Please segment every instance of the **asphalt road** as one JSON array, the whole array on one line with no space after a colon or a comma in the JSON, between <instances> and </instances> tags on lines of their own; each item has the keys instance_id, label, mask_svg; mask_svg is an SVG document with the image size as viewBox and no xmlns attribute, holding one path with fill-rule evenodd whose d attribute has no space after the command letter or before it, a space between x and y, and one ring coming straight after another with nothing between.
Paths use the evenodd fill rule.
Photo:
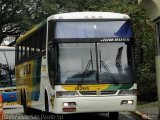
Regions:
<instances>
[{"instance_id":1,"label":"asphalt road","mask_svg":"<svg viewBox=\"0 0 160 120\"><path fill-rule=\"evenodd\" d=\"M23 110L22 107L12 107L14 108L10 108L4 109L4 115L5 119L10 120L109 120L108 115L107 113L95 114L86 114L70 115L58 115L42 113L37 112L37 113L34 111L30 113L32 114L28 115L23 114ZM119 120L141 120L141 119L131 113L127 112L121 112L119 116Z\"/></svg>"}]
</instances>

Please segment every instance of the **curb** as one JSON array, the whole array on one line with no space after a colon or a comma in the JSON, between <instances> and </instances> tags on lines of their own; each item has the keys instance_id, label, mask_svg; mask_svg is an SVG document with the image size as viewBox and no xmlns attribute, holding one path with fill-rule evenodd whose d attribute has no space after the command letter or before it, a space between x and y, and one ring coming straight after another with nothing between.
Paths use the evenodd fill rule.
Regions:
<instances>
[{"instance_id":1,"label":"curb","mask_svg":"<svg viewBox=\"0 0 160 120\"><path fill-rule=\"evenodd\" d=\"M133 111L132 113L138 117L143 120L159 120L159 117L155 115L151 115L144 113L143 113L139 111Z\"/></svg>"},{"instance_id":2,"label":"curb","mask_svg":"<svg viewBox=\"0 0 160 120\"><path fill-rule=\"evenodd\" d=\"M141 119L143 119L145 114L138 111L132 111L134 112L130 112L132 113ZM149 119L144 119L147 120Z\"/></svg>"},{"instance_id":3,"label":"curb","mask_svg":"<svg viewBox=\"0 0 160 120\"><path fill-rule=\"evenodd\" d=\"M20 105L13 105L9 106L3 106L3 109L10 109L13 108L11 109L16 108L22 108L24 106Z\"/></svg>"}]
</instances>

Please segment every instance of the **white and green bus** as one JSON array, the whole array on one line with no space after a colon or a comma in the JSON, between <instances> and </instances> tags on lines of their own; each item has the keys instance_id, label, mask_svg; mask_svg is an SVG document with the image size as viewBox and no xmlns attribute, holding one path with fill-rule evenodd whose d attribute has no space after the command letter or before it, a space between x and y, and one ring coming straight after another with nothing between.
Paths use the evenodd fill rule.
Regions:
<instances>
[{"instance_id":1,"label":"white and green bus","mask_svg":"<svg viewBox=\"0 0 160 120\"><path fill-rule=\"evenodd\" d=\"M109 12L74 12L72 13L66 13L53 15L47 18L47 20L39 24L25 34L19 37L16 44L16 70L15 68L17 84L17 98L23 105L25 113L30 108L32 108L59 114L88 113L94 113L109 112L109 117L111 118L118 119L118 113L122 111L133 111L136 109L137 99L136 93L137 87L134 76L134 61L133 40L130 19L129 15Z\"/></svg>"}]
</instances>

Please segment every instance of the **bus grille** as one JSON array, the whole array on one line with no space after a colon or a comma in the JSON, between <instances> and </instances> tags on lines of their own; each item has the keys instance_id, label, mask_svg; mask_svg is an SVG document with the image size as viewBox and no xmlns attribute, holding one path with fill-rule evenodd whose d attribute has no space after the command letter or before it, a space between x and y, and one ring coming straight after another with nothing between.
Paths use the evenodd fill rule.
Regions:
<instances>
[{"instance_id":1,"label":"bus grille","mask_svg":"<svg viewBox=\"0 0 160 120\"><path fill-rule=\"evenodd\" d=\"M78 92L82 95L97 95L97 91L80 91ZM100 94L98 95L112 95L116 93L118 91L100 91Z\"/></svg>"}]
</instances>

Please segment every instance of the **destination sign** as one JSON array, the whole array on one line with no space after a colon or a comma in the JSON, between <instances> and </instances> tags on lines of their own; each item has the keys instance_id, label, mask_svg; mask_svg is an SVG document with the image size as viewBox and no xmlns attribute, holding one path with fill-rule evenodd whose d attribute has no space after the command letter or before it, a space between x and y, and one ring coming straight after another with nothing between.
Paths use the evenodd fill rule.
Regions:
<instances>
[{"instance_id":1,"label":"destination sign","mask_svg":"<svg viewBox=\"0 0 160 120\"><path fill-rule=\"evenodd\" d=\"M117 41L121 41L126 42L131 40L128 38L104 38L106 39L102 39L101 42L108 42Z\"/></svg>"}]
</instances>

